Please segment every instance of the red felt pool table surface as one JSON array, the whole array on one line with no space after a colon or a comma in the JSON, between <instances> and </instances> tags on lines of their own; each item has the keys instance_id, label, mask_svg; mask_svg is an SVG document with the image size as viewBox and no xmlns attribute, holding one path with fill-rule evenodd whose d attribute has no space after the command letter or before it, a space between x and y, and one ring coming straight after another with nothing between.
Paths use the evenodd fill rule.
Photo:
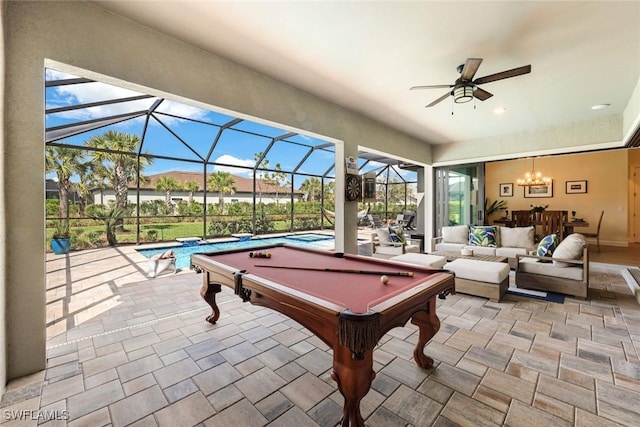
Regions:
<instances>
[{"instance_id":1,"label":"red felt pool table surface","mask_svg":"<svg viewBox=\"0 0 640 427\"><path fill-rule=\"evenodd\" d=\"M268 249L272 258L255 258L249 257L250 250L230 253L216 254L211 257L213 261L240 271L245 270L247 274L255 275L283 286L335 304L347 309L354 313L365 313L377 305L405 292L427 280L438 271L414 266L408 269L406 264L392 263L366 257L351 256L339 257L330 252L323 252L296 247L282 246ZM380 274L356 273L325 271L311 271L297 268L345 269L360 271L410 272L413 277L388 275L389 280L387 284L382 283Z\"/></svg>"}]
</instances>

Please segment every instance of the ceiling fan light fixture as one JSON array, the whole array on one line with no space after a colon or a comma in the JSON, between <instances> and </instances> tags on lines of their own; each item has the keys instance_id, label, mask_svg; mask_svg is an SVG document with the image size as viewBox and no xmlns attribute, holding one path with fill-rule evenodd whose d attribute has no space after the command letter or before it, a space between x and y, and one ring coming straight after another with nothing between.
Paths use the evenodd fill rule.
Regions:
<instances>
[{"instance_id":1,"label":"ceiling fan light fixture","mask_svg":"<svg viewBox=\"0 0 640 427\"><path fill-rule=\"evenodd\" d=\"M473 93L474 89L472 85L461 85L453 89L455 90L453 94L455 103L465 103L471 101L473 98Z\"/></svg>"}]
</instances>

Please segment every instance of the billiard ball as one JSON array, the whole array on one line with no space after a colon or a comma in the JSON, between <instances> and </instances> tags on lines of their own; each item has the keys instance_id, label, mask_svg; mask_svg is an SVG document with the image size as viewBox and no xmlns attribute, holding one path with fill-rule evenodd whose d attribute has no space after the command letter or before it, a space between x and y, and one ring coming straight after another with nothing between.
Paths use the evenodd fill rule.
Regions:
<instances>
[{"instance_id":1,"label":"billiard ball","mask_svg":"<svg viewBox=\"0 0 640 427\"><path fill-rule=\"evenodd\" d=\"M384 275L383 274L380 278L380 280L383 284L387 284L389 280L388 276Z\"/></svg>"}]
</instances>

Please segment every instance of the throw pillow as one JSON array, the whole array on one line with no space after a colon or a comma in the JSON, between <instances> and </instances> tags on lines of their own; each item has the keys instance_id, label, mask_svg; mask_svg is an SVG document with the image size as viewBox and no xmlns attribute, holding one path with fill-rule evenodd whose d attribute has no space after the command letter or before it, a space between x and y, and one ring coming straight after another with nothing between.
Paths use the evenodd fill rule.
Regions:
<instances>
[{"instance_id":1,"label":"throw pillow","mask_svg":"<svg viewBox=\"0 0 640 427\"><path fill-rule=\"evenodd\" d=\"M558 245L553 254L554 259L553 263L555 267L565 267L576 266L573 264L555 260L556 258L578 260L582 258L583 250L587 244L583 235L575 233L568 236Z\"/></svg>"},{"instance_id":2,"label":"throw pillow","mask_svg":"<svg viewBox=\"0 0 640 427\"><path fill-rule=\"evenodd\" d=\"M527 227L499 227L500 244L502 247L519 248L532 248L536 246L534 240L535 230L533 226Z\"/></svg>"},{"instance_id":3,"label":"throw pillow","mask_svg":"<svg viewBox=\"0 0 640 427\"><path fill-rule=\"evenodd\" d=\"M466 225L460 225L458 226L446 226L442 227L442 232L443 242L450 243L461 243L465 244L468 243L469 227Z\"/></svg>"},{"instance_id":4,"label":"throw pillow","mask_svg":"<svg viewBox=\"0 0 640 427\"><path fill-rule=\"evenodd\" d=\"M469 231L469 245L476 246L493 247L497 247L496 234L497 227L493 226L470 226Z\"/></svg>"},{"instance_id":5,"label":"throw pillow","mask_svg":"<svg viewBox=\"0 0 640 427\"><path fill-rule=\"evenodd\" d=\"M389 233L390 240L395 243L403 243L406 241L405 240L402 228L398 227L389 227L388 231Z\"/></svg>"},{"instance_id":6,"label":"throw pillow","mask_svg":"<svg viewBox=\"0 0 640 427\"><path fill-rule=\"evenodd\" d=\"M556 234L552 234L546 236L542 238L538 245L536 254L541 257L548 256L552 256L558 245L559 240Z\"/></svg>"}]
</instances>

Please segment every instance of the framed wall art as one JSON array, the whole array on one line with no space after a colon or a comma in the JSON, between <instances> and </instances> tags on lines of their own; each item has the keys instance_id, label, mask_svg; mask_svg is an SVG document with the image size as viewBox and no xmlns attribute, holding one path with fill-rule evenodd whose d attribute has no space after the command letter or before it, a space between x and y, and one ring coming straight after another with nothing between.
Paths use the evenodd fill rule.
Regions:
<instances>
[{"instance_id":1,"label":"framed wall art","mask_svg":"<svg viewBox=\"0 0 640 427\"><path fill-rule=\"evenodd\" d=\"M512 192L514 191L513 187L513 183L503 183L499 184L499 193L500 197L513 197L514 193Z\"/></svg>"},{"instance_id":2,"label":"framed wall art","mask_svg":"<svg viewBox=\"0 0 640 427\"><path fill-rule=\"evenodd\" d=\"M565 190L566 194L576 194L587 193L587 180L581 180L577 181L566 181L566 185Z\"/></svg>"},{"instance_id":3,"label":"framed wall art","mask_svg":"<svg viewBox=\"0 0 640 427\"><path fill-rule=\"evenodd\" d=\"M553 180L548 185L544 185L524 186L524 198L549 198L553 197Z\"/></svg>"}]
</instances>

